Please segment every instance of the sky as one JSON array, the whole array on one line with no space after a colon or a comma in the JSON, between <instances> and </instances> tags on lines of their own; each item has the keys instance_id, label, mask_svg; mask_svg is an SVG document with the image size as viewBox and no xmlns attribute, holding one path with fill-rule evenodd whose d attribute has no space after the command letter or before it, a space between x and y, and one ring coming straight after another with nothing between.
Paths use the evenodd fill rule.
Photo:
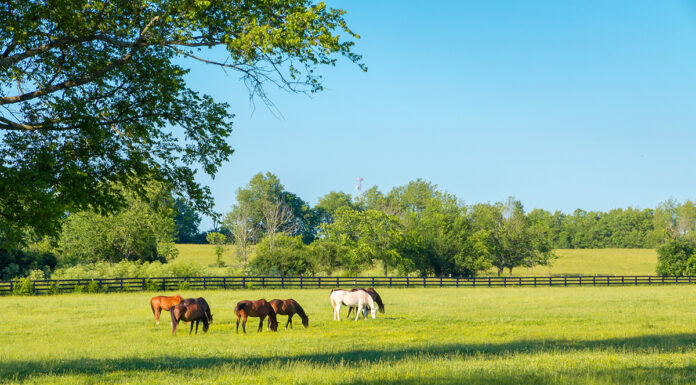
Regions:
<instances>
[{"instance_id":1,"label":"sky","mask_svg":"<svg viewBox=\"0 0 696 385\"><path fill-rule=\"evenodd\" d=\"M331 190L355 194L356 178L363 177L363 190L376 185L383 193L421 177L468 203L503 201L510 195L522 201L527 210L538 208L569 213L578 208L604 211L620 207L650 208L667 199L682 201L696 198L696 0L628 1L374 1L326 1L330 7L346 9L348 25L361 36L354 48L369 69L366 74L347 60L340 60L336 67L321 68L326 90L311 97L268 89L280 116L258 102L253 106L238 74L196 64L188 79L192 87L229 103L236 116L230 142L236 151L213 180L201 174L198 180L211 188L218 213L231 210L237 189L247 184L255 173L269 171L277 175L286 189L313 205ZM212 228L212 220L205 217L200 229Z\"/></svg>"}]
</instances>

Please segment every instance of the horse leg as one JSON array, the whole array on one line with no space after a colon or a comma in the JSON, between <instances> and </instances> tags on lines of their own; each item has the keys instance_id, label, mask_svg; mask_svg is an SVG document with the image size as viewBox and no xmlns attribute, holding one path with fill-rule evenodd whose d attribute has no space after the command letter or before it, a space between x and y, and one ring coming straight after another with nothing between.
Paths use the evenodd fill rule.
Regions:
<instances>
[{"instance_id":1,"label":"horse leg","mask_svg":"<svg viewBox=\"0 0 696 385\"><path fill-rule=\"evenodd\" d=\"M243 317L242 328L243 328L243 332L246 333L246 332L245 326L247 319L246 313Z\"/></svg>"},{"instance_id":2,"label":"horse leg","mask_svg":"<svg viewBox=\"0 0 696 385\"><path fill-rule=\"evenodd\" d=\"M347 315L347 317L349 317L353 309L353 307L348 307L349 309Z\"/></svg>"},{"instance_id":3,"label":"horse leg","mask_svg":"<svg viewBox=\"0 0 696 385\"><path fill-rule=\"evenodd\" d=\"M262 332L263 326L263 321L265 320L266 316L260 316L260 320L258 330L257 328L257 332ZM269 319L270 321L270 318Z\"/></svg>"},{"instance_id":4,"label":"horse leg","mask_svg":"<svg viewBox=\"0 0 696 385\"><path fill-rule=\"evenodd\" d=\"M158 306L157 308L153 308L154 313L156 322L156 325L159 325L159 321L161 310L162 309Z\"/></svg>"},{"instance_id":5,"label":"horse leg","mask_svg":"<svg viewBox=\"0 0 696 385\"><path fill-rule=\"evenodd\" d=\"M289 325L292 330L292 320L293 314L290 314L288 317L288 321L287 321L285 329L287 329Z\"/></svg>"},{"instance_id":6,"label":"horse leg","mask_svg":"<svg viewBox=\"0 0 696 385\"><path fill-rule=\"evenodd\" d=\"M362 313L363 308L363 304L359 304L358 308L356 312L356 316L355 320L356 322L359 318L361 311Z\"/></svg>"},{"instance_id":7,"label":"horse leg","mask_svg":"<svg viewBox=\"0 0 696 385\"><path fill-rule=\"evenodd\" d=\"M198 321L190 321L190 329L189 334L191 334L193 330L194 323Z\"/></svg>"},{"instance_id":8,"label":"horse leg","mask_svg":"<svg viewBox=\"0 0 696 385\"><path fill-rule=\"evenodd\" d=\"M196 320L196 324L195 333L196 335L198 330L200 320Z\"/></svg>"},{"instance_id":9,"label":"horse leg","mask_svg":"<svg viewBox=\"0 0 696 385\"><path fill-rule=\"evenodd\" d=\"M336 320L340 321L340 313L339 315L340 309L341 304L336 304L334 308L334 320Z\"/></svg>"},{"instance_id":10,"label":"horse leg","mask_svg":"<svg viewBox=\"0 0 696 385\"><path fill-rule=\"evenodd\" d=\"M238 334L239 325L240 319L240 315L237 315L236 328L236 333Z\"/></svg>"}]
</instances>

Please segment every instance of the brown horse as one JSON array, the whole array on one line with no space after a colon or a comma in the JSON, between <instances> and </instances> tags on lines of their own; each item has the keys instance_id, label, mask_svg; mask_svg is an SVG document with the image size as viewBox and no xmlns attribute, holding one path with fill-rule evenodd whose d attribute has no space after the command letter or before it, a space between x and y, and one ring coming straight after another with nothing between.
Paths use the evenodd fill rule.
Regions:
<instances>
[{"instance_id":1,"label":"brown horse","mask_svg":"<svg viewBox=\"0 0 696 385\"><path fill-rule=\"evenodd\" d=\"M172 334L176 336L176 331L179 321L191 322L190 335L193 330L194 321L196 325L196 335L199 326L199 322L203 322L203 331L207 332L210 323L212 323L213 319L210 308L205 299L201 298L183 300L178 304L173 306L170 311L172 322Z\"/></svg>"},{"instance_id":2,"label":"brown horse","mask_svg":"<svg viewBox=\"0 0 696 385\"><path fill-rule=\"evenodd\" d=\"M234 310L235 314L237 315L236 330L238 334L240 318L243 318L242 326L244 333L246 333L245 326L248 317L259 317L260 319L259 326L257 332L262 332L263 321L267 315L269 317L270 327L271 331L277 331L278 323L276 318L276 314L272 306L264 298L257 301L253 301L245 300L238 302Z\"/></svg>"},{"instance_id":3,"label":"brown horse","mask_svg":"<svg viewBox=\"0 0 696 385\"><path fill-rule=\"evenodd\" d=\"M374 288L355 288L349 291L356 291L361 290L366 292L371 296L373 300L378 306L379 311L383 313L385 312L383 303L380 296L379 295L375 290ZM357 312L357 308L349 307L348 313L347 316L350 316L352 309L356 309Z\"/></svg>"},{"instance_id":4,"label":"brown horse","mask_svg":"<svg viewBox=\"0 0 696 385\"><path fill-rule=\"evenodd\" d=\"M161 310L165 310L170 311L171 307L179 303L184 299L179 295L172 296L157 296L151 298L151 306L157 325L159 325L159 321Z\"/></svg>"},{"instance_id":5,"label":"brown horse","mask_svg":"<svg viewBox=\"0 0 696 385\"><path fill-rule=\"evenodd\" d=\"M288 327L292 328L292 318L294 314L298 314L298 316L302 319L302 323L305 327L308 327L309 321L303 309L298 302L293 299L282 300L278 299L274 299L269 302L273 309L277 315L288 315L288 320L285 328L287 329ZM268 324L270 328L270 317Z\"/></svg>"}]
</instances>

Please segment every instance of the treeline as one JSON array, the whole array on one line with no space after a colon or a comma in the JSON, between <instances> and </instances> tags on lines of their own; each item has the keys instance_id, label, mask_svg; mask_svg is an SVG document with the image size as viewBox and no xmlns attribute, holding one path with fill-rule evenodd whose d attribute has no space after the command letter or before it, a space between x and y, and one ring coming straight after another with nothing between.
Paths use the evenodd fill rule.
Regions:
<instances>
[{"instance_id":1,"label":"treeline","mask_svg":"<svg viewBox=\"0 0 696 385\"><path fill-rule=\"evenodd\" d=\"M617 209L606 212L589 212L578 210L571 214L535 209L527 213L520 201L510 198L503 202L466 204L456 196L437 189L436 185L420 179L384 192L374 186L356 197L343 192L331 192L320 198L314 207L284 187L276 175L259 173L237 192L237 201L230 211L223 214L219 229L199 234L200 217L185 201L173 198L172 191L162 184L153 183L145 190L126 193L125 209L108 216L86 211L69 214L63 221L60 235L54 238L34 239L29 233L24 248L9 250L0 246L0 275L3 280L21 276L48 277L57 267L61 274L74 275L99 263L117 263L123 261L138 264L157 262L166 264L178 254L174 243L210 242L217 245L218 266L225 266L220 257L224 247L234 247L241 268L240 273L278 275L355 274L379 266L384 274L401 274L471 276L493 268L499 273L520 267L531 268L553 263L555 248L658 247L669 239L695 239L696 208L692 202L667 201L652 209Z\"/></svg>"}]
</instances>

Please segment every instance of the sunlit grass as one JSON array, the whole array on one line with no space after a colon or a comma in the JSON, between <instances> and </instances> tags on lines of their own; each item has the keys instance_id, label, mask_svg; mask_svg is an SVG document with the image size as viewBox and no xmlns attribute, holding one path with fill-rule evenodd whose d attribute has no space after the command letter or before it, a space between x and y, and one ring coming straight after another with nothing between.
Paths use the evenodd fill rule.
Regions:
<instances>
[{"instance_id":1,"label":"sunlit grass","mask_svg":"<svg viewBox=\"0 0 696 385\"><path fill-rule=\"evenodd\" d=\"M172 338L166 312L160 325L156 327L148 304L151 293L108 294L78 294L43 297L2 297L0 303L3 314L0 331L0 383L88 383L209 384L213 383L406 384L436 383L505 384L605 383L610 384L696 383L696 308L686 299L695 297L696 288L689 286L663 287L456 289L380 289L387 312L367 321L333 321L327 290L274 290L183 292L184 297L204 296L211 305L215 319L208 334L189 335L183 330ZM310 315L310 328L304 330L297 321L294 330L284 330L285 317L281 315L279 332L256 333L257 319L249 319L246 335L235 333L233 307L239 299L295 297Z\"/></svg>"}]
</instances>

